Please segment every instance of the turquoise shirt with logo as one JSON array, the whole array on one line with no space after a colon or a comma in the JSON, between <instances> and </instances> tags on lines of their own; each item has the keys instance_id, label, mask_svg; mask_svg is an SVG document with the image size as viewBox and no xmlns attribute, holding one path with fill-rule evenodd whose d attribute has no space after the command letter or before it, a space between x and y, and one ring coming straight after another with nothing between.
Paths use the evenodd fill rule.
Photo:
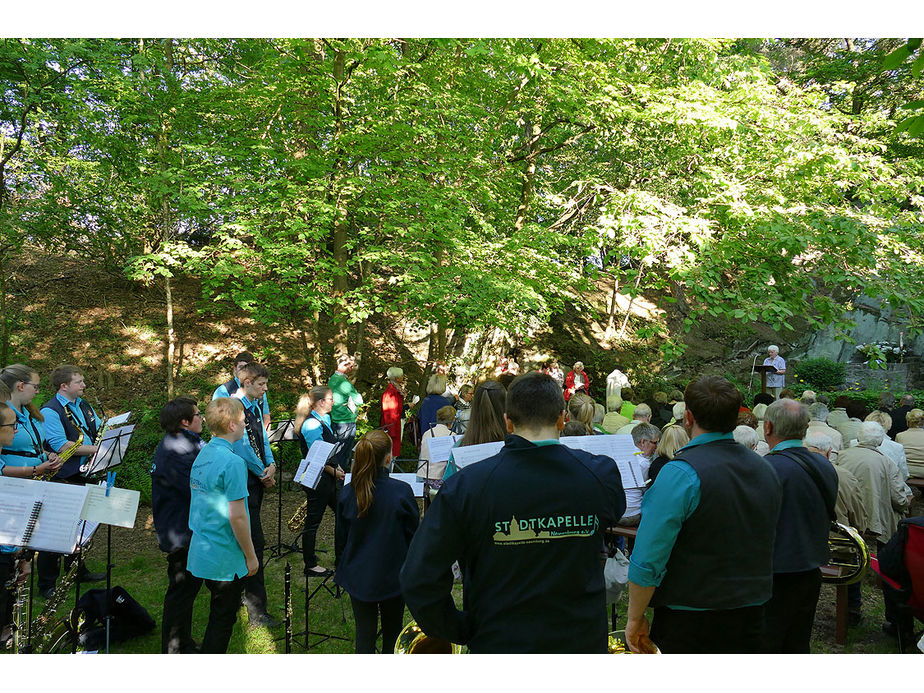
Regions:
<instances>
[{"instance_id":1,"label":"turquoise shirt with logo","mask_svg":"<svg viewBox=\"0 0 924 693\"><path fill-rule=\"evenodd\" d=\"M15 411L18 428L10 444L3 447L0 456L0 471L5 466L21 467L26 466L36 466L47 460L47 454L42 448L45 437L45 433L43 423L33 418L27 409L17 410L10 400L5 403ZM28 452L31 456L16 455L9 452Z\"/></svg>"},{"instance_id":2,"label":"turquoise shirt with logo","mask_svg":"<svg viewBox=\"0 0 924 693\"><path fill-rule=\"evenodd\" d=\"M197 577L219 581L230 581L247 575L246 559L232 529L229 517L229 502L248 498L247 470L245 461L233 452L231 443L221 438L213 437L197 456L190 471L191 497L189 519L189 527L192 531L187 563L187 570ZM249 526L249 509L247 515Z\"/></svg>"}]
</instances>

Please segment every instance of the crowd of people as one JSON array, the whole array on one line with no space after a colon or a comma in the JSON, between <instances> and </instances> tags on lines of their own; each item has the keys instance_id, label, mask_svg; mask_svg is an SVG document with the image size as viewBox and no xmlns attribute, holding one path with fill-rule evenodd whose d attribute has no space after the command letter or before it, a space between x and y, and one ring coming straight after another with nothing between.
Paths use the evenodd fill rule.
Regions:
<instances>
[{"instance_id":1,"label":"crowd of people","mask_svg":"<svg viewBox=\"0 0 924 693\"><path fill-rule=\"evenodd\" d=\"M879 548L889 542L912 503L909 476L924 476L924 413L907 394L898 403L886 392L873 412L851 398L828 399L806 390L798 400L784 385L786 363L772 346L767 360L779 392L758 394L751 403L725 378L702 375L686 386L639 401L619 370L610 374L600 402L594 401L590 376L579 361L565 374L554 361L525 372L512 356L500 362L493 379L452 387L445 371L437 368L425 383L424 398L410 398L404 371L396 366L386 371L379 426L356 440L363 398L355 387L357 355L342 355L326 385L313 386L298 402L293 423L303 458L319 440L333 446L317 484L305 488L305 519L300 535L306 579L331 577L351 597L357 653L392 652L406 606L425 633L482 652L606 652L607 630L602 559L614 550L610 527L638 528L629 559L626 640L631 651L694 652L808 652L832 517L856 529ZM261 516L264 494L278 479L269 433L268 369L246 351L234 357L233 377L218 387L202 413L196 399L183 395L165 404L159 417L164 433L152 463L152 510L160 548L166 555L168 581L161 623L163 653L225 652L242 603L250 625L279 626L267 609ZM82 396L85 383L79 368L61 365L50 375L56 394L38 410L32 402L40 382L36 371L17 363L0 373L6 404L0 404L0 474L86 484L78 466L92 453L100 418ZM560 443L561 436L630 435L642 479L624 479L612 459ZM407 435L418 459L417 474L427 488L422 518L410 486L388 475ZM315 544L326 508L335 520L334 564L322 566ZM192 606L204 583L211 594L208 624L200 642L192 638ZM36 561L42 594L54 588L62 556L42 552ZM7 582L29 562L16 547L0 547L0 581ZM502 444L497 453L462 468L454 450L487 443ZM433 460L431 441L455 434L449 460ZM861 583L849 587L850 623L861 620ZM891 631L910 628L906 618L887 608ZM459 611L452 596L453 579L463 581L464 608ZM10 604L4 589L0 617L7 624ZM65 465L58 457L72 445L81 446ZM203 441L203 419L212 438ZM84 573L83 582L103 577Z\"/></svg>"}]
</instances>

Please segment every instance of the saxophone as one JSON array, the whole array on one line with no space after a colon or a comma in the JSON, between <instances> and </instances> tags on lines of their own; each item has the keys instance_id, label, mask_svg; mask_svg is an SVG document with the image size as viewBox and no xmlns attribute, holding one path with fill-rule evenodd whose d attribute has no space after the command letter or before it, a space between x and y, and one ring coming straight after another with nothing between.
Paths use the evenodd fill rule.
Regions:
<instances>
[{"instance_id":1,"label":"saxophone","mask_svg":"<svg viewBox=\"0 0 924 693\"><path fill-rule=\"evenodd\" d=\"M300 532L302 528L307 515L307 510L308 502L306 499L299 507L288 521L287 525L291 532Z\"/></svg>"},{"instance_id":2,"label":"saxophone","mask_svg":"<svg viewBox=\"0 0 924 693\"><path fill-rule=\"evenodd\" d=\"M76 451L81 445L81 441L77 441L58 455L58 459L62 466ZM60 467L59 469L40 475L37 479L41 481L46 481L52 478L59 471Z\"/></svg>"},{"instance_id":3,"label":"saxophone","mask_svg":"<svg viewBox=\"0 0 924 693\"><path fill-rule=\"evenodd\" d=\"M18 568L9 582L4 585L4 589L9 589L13 592L12 605L12 653L20 654L29 652L28 640L23 637L28 626L27 619L29 606L31 602L31 596L28 581L22 578ZM18 558L17 563L22 560L26 558Z\"/></svg>"},{"instance_id":4,"label":"saxophone","mask_svg":"<svg viewBox=\"0 0 924 693\"><path fill-rule=\"evenodd\" d=\"M42 611L32 623L32 653L42 654L69 652L77 638L80 624L80 615L77 608L69 610L61 620L54 620L70 589L76 581L81 561L78 556L72 563L63 577L56 585L52 594L46 601ZM75 554L81 554L87 552L94 541L92 536L85 546L78 548Z\"/></svg>"}]
</instances>

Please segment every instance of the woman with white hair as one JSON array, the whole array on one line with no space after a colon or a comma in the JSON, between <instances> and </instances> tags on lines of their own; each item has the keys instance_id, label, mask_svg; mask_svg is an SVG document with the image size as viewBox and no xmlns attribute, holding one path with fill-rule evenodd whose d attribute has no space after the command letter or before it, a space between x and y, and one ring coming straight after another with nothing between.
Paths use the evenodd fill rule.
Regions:
<instances>
[{"instance_id":1,"label":"woman with white hair","mask_svg":"<svg viewBox=\"0 0 924 693\"><path fill-rule=\"evenodd\" d=\"M401 445L401 419L404 412L405 380L403 369L393 366L388 369L386 373L388 384L381 398L381 411L380 426L388 434L392 441L392 457L400 457Z\"/></svg>"},{"instance_id":2,"label":"woman with white hair","mask_svg":"<svg viewBox=\"0 0 924 693\"><path fill-rule=\"evenodd\" d=\"M576 361L572 370L566 375L564 385L564 397L567 402L576 392L581 391L586 394L589 394L589 379L584 367L583 361Z\"/></svg>"},{"instance_id":3,"label":"woman with white hair","mask_svg":"<svg viewBox=\"0 0 924 693\"><path fill-rule=\"evenodd\" d=\"M903 480L910 477L904 447L899 443L890 439L887 433L877 449L885 455L896 464ZM866 416L865 421L879 423L886 432L890 430L892 423L892 419L889 414L881 410L877 410Z\"/></svg>"},{"instance_id":4,"label":"woman with white hair","mask_svg":"<svg viewBox=\"0 0 924 693\"><path fill-rule=\"evenodd\" d=\"M763 363L764 366L771 366L776 370L767 373L766 380L767 391L771 393L775 398L779 399L781 391L785 383L786 362L779 354L779 347L771 344L768 348L768 356Z\"/></svg>"}]
</instances>

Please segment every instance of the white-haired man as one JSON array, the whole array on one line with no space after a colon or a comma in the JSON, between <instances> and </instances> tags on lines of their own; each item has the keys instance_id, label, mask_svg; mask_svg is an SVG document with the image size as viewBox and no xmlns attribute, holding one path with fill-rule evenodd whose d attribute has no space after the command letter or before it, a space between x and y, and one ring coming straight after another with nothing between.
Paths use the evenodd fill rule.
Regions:
<instances>
[{"instance_id":1,"label":"white-haired man","mask_svg":"<svg viewBox=\"0 0 924 693\"><path fill-rule=\"evenodd\" d=\"M779 400L780 393L785 384L786 362L779 354L779 347L771 344L768 348L768 356L764 361L763 365L775 368L775 372L768 372L766 378L767 391Z\"/></svg>"},{"instance_id":2,"label":"white-haired man","mask_svg":"<svg viewBox=\"0 0 924 693\"><path fill-rule=\"evenodd\" d=\"M826 422L830 412L827 406L817 401L816 403L808 406L809 424L808 432L826 436L831 440L831 450L830 455L827 455L832 462L836 461L838 453L843 447L843 441L842 434L835 428L827 424Z\"/></svg>"},{"instance_id":3,"label":"white-haired man","mask_svg":"<svg viewBox=\"0 0 924 693\"><path fill-rule=\"evenodd\" d=\"M644 403L636 405L633 415L633 420L616 431L617 434L631 434L634 428L641 423L650 423L652 412L650 407Z\"/></svg>"},{"instance_id":4,"label":"white-haired man","mask_svg":"<svg viewBox=\"0 0 924 693\"><path fill-rule=\"evenodd\" d=\"M910 504L910 498L904 491L905 485L895 464L876 449L882 442L885 432L881 425L875 422L863 422L859 429L857 446L844 449L839 453L837 464L853 474L859 481L865 507L869 516L867 527L856 529L867 530L877 536L877 541L883 544L887 542L896 529L898 522Z\"/></svg>"},{"instance_id":5,"label":"white-haired man","mask_svg":"<svg viewBox=\"0 0 924 693\"><path fill-rule=\"evenodd\" d=\"M835 517L838 522L861 530L868 525L867 513L865 508L859 482L855 476L845 468L838 465L834 465L838 478L838 490L837 501L835 505ZM803 441L804 447L831 460L834 452L831 437L827 434L817 429L813 430L811 423Z\"/></svg>"}]
</instances>

